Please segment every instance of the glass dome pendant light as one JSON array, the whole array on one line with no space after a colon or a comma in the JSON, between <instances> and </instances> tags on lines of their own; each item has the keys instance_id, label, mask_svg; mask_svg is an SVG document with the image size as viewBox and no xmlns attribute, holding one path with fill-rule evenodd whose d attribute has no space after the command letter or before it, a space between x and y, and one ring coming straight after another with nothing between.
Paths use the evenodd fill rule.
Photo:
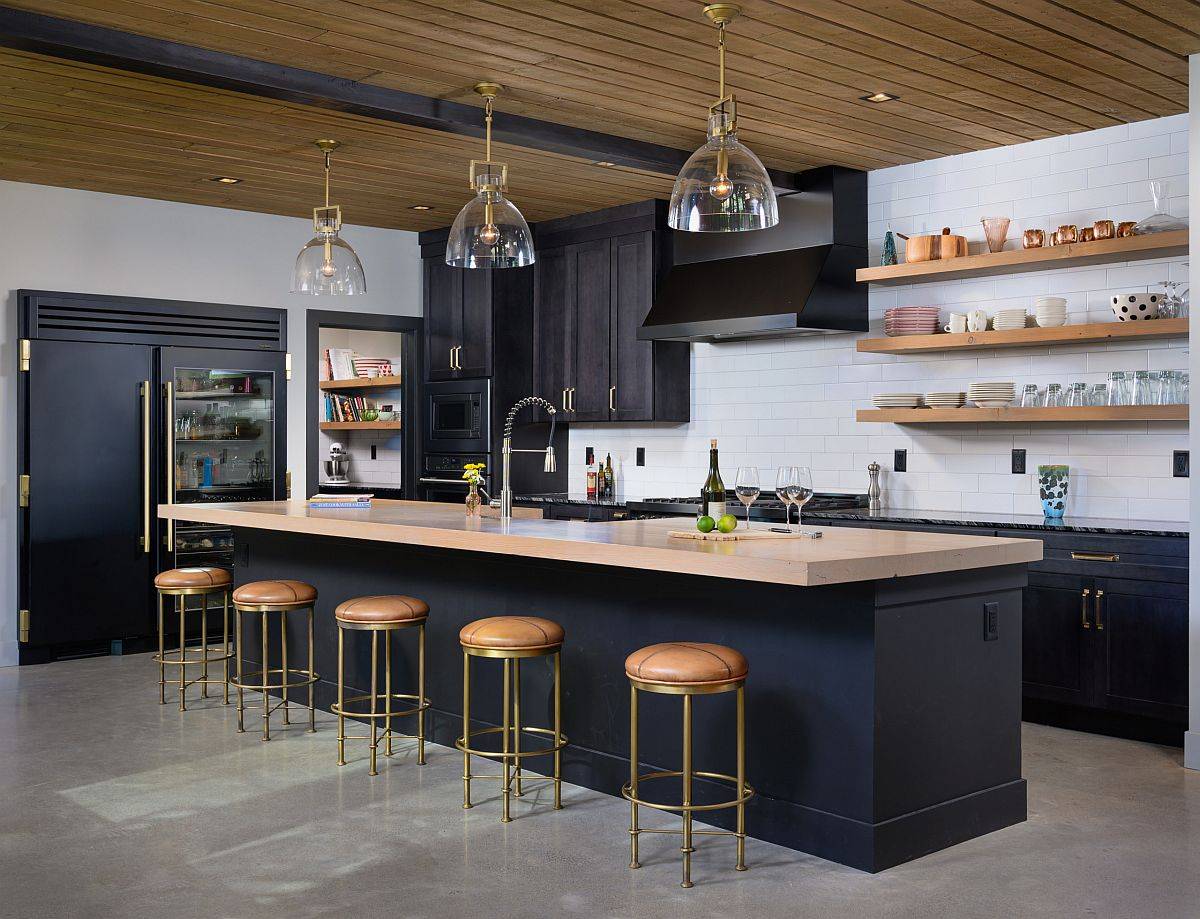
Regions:
<instances>
[{"instance_id":1,"label":"glass dome pendant light","mask_svg":"<svg viewBox=\"0 0 1200 919\"><path fill-rule=\"evenodd\" d=\"M446 265L467 268L500 268L521 267L533 264L535 259L532 237L527 222L515 205L504 196L507 190L507 164L491 160L491 136L494 100L503 87L496 83L480 82L473 89L485 99L485 160L470 162L470 185L476 195L458 214L451 228L447 242Z\"/></svg>"},{"instance_id":2,"label":"glass dome pendant light","mask_svg":"<svg viewBox=\"0 0 1200 919\"><path fill-rule=\"evenodd\" d=\"M765 229L778 224L778 208L773 186L765 168L757 156L736 138L736 100L733 93L726 94L725 67L725 27L740 14L740 8L730 4L710 4L704 8L704 15L717 26L720 82L718 100L708 108L708 140L686 162L676 178L669 207L668 222L673 229L695 232L735 232Z\"/></svg>"},{"instance_id":3,"label":"glass dome pendant light","mask_svg":"<svg viewBox=\"0 0 1200 919\"><path fill-rule=\"evenodd\" d=\"M352 247L339 237L342 222L340 206L329 204L331 154L340 144L336 140L320 139L314 143L324 154L324 185L325 205L313 209L314 237L302 248L295 262L291 288L292 292L317 295L351 295L366 293L365 276L361 262Z\"/></svg>"}]
</instances>

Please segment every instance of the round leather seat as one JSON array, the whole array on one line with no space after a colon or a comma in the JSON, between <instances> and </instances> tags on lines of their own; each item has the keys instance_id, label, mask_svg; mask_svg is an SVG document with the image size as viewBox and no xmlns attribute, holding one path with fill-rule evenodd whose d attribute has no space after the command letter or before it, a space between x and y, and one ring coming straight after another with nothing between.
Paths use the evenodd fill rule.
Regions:
<instances>
[{"instance_id":1,"label":"round leather seat","mask_svg":"<svg viewBox=\"0 0 1200 919\"><path fill-rule=\"evenodd\" d=\"M218 588L228 586L232 580L229 572L224 569L215 567L186 567L167 570L160 573L154 578L155 587L166 589L175 589Z\"/></svg>"},{"instance_id":2,"label":"round leather seat","mask_svg":"<svg viewBox=\"0 0 1200 919\"><path fill-rule=\"evenodd\" d=\"M544 618L529 616L498 616L476 620L460 629L460 643L465 647L499 650L539 650L559 647L564 642L565 632L557 623Z\"/></svg>"},{"instance_id":3,"label":"round leather seat","mask_svg":"<svg viewBox=\"0 0 1200 919\"><path fill-rule=\"evenodd\" d=\"M429 606L423 601L412 597L399 595L358 597L341 603L335 610L335 618L344 622L369 624L386 624L423 620L428 616Z\"/></svg>"},{"instance_id":4,"label":"round leather seat","mask_svg":"<svg viewBox=\"0 0 1200 919\"><path fill-rule=\"evenodd\" d=\"M745 657L735 649L716 644L692 642L667 642L644 647L629 655L625 664L626 673L630 678L640 682L667 685L689 685L707 687L735 682L745 679L748 674L748 663Z\"/></svg>"},{"instance_id":5,"label":"round leather seat","mask_svg":"<svg viewBox=\"0 0 1200 919\"><path fill-rule=\"evenodd\" d=\"M236 589L231 596L235 604L245 606L270 606L285 607L308 606L318 598L316 589L303 581L288 579L249 582Z\"/></svg>"}]
</instances>

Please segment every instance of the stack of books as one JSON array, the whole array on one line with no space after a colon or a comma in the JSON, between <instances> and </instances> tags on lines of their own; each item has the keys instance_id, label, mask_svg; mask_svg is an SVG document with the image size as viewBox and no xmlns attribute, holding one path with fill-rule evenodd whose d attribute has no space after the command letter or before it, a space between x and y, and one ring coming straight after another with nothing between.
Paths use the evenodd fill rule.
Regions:
<instances>
[{"instance_id":1,"label":"stack of books","mask_svg":"<svg viewBox=\"0 0 1200 919\"><path fill-rule=\"evenodd\" d=\"M339 494L324 494L318 493L308 499L308 507L313 508L344 509L369 509L371 505L372 494L357 494L353 495Z\"/></svg>"},{"instance_id":2,"label":"stack of books","mask_svg":"<svg viewBox=\"0 0 1200 919\"><path fill-rule=\"evenodd\" d=\"M325 393L325 420L334 422L357 421L362 421L364 412L375 407L364 396L349 396Z\"/></svg>"}]
</instances>

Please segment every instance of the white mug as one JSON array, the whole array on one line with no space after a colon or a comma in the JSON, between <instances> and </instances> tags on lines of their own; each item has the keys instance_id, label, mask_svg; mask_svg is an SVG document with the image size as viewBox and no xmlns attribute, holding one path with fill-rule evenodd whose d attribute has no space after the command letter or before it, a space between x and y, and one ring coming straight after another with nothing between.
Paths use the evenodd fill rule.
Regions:
<instances>
[{"instance_id":1,"label":"white mug","mask_svg":"<svg viewBox=\"0 0 1200 919\"><path fill-rule=\"evenodd\" d=\"M974 332L979 332L986 331L988 327L988 315L985 310L979 309L969 312L967 318L967 323L969 331Z\"/></svg>"},{"instance_id":2,"label":"white mug","mask_svg":"<svg viewBox=\"0 0 1200 919\"><path fill-rule=\"evenodd\" d=\"M967 317L965 314L949 313L949 323L944 327L944 331L950 333L964 333L967 329Z\"/></svg>"}]
</instances>

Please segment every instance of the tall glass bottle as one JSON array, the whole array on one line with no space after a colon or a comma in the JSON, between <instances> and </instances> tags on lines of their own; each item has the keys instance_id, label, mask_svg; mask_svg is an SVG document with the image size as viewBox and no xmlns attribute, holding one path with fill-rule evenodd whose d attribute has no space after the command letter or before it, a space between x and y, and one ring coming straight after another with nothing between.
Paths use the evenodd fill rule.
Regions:
<instances>
[{"instance_id":1,"label":"tall glass bottle","mask_svg":"<svg viewBox=\"0 0 1200 919\"><path fill-rule=\"evenodd\" d=\"M701 498L701 515L706 515L717 521L726 514L725 505L726 492L719 471L717 439L712 439L710 443L710 457L709 472L702 489Z\"/></svg>"}]
</instances>

